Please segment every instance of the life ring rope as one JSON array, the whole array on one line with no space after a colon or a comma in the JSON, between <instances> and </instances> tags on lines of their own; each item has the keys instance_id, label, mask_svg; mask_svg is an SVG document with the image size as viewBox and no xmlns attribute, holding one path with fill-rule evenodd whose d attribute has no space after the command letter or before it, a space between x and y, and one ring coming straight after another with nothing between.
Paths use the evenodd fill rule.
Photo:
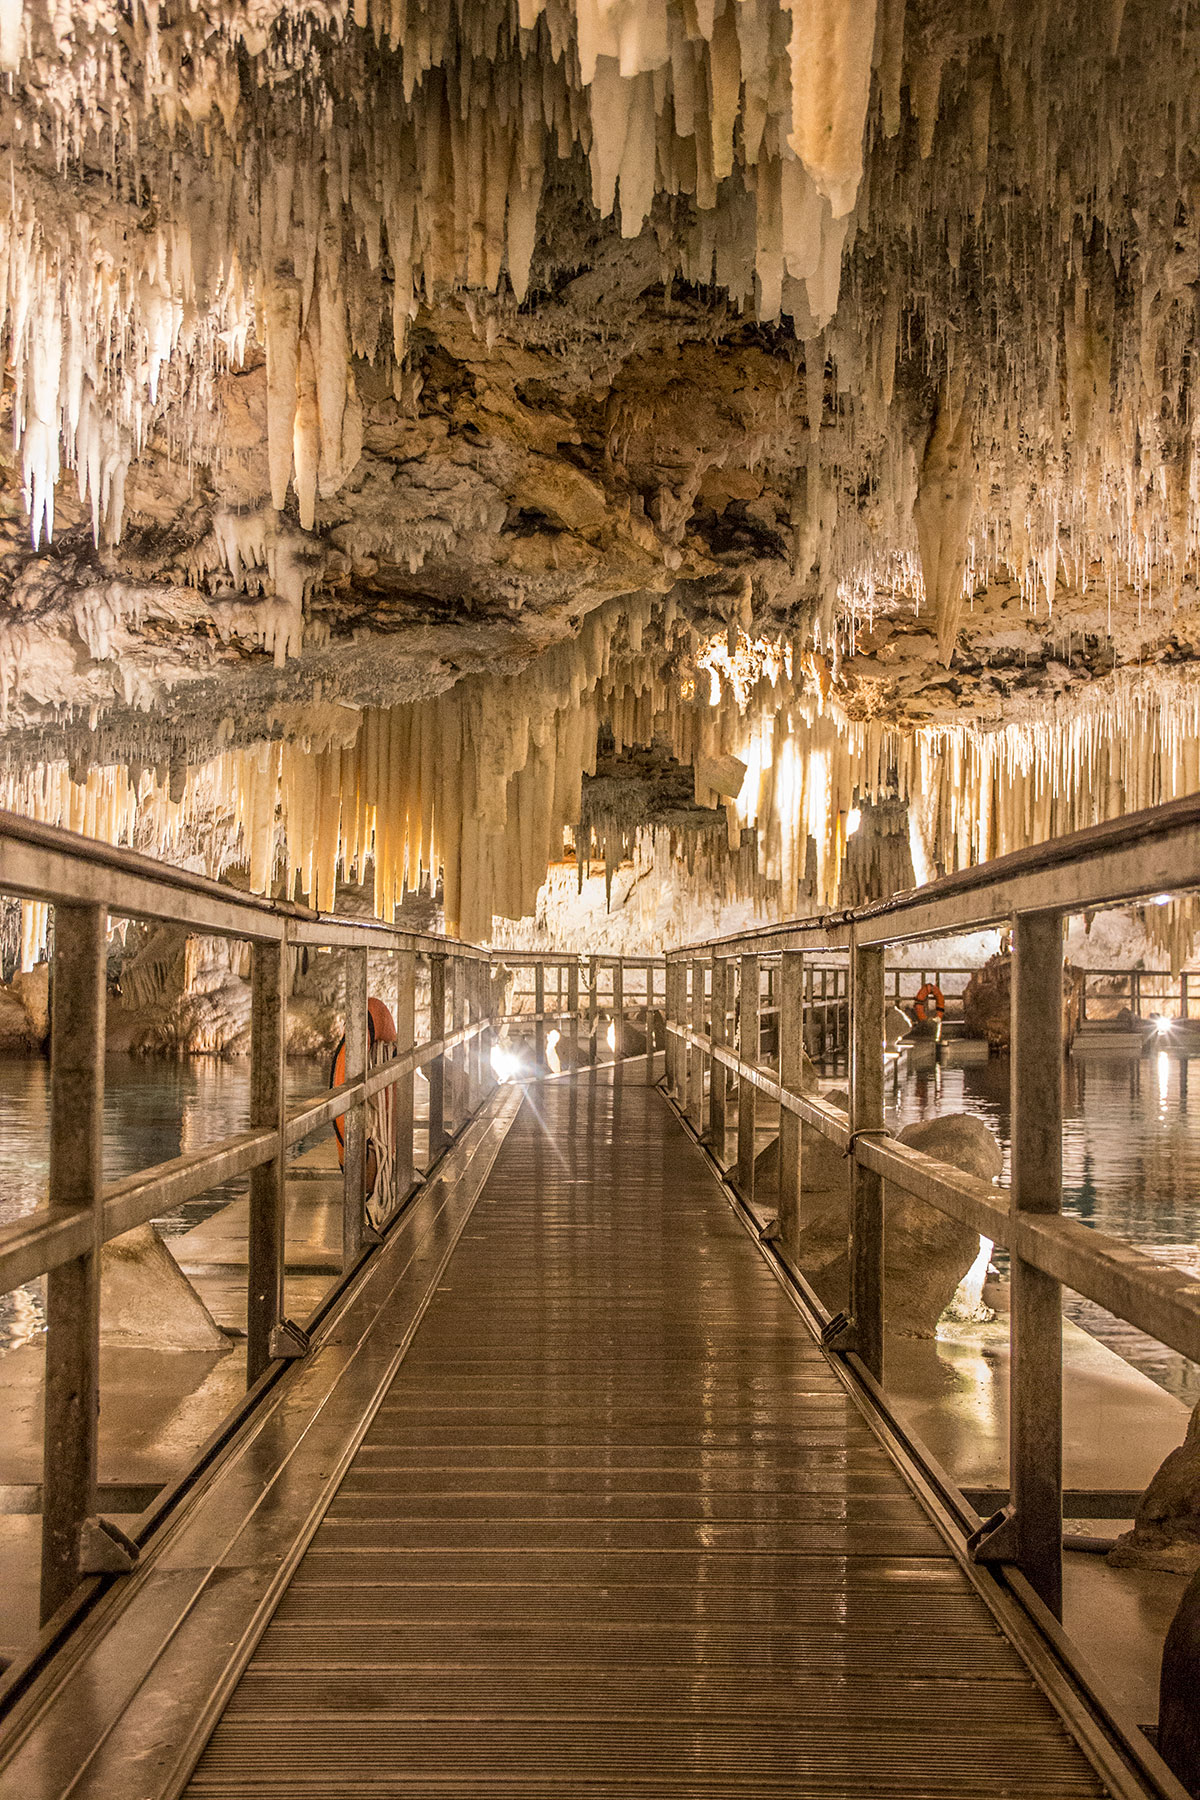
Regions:
<instances>
[{"instance_id":1,"label":"life ring rope","mask_svg":"<svg viewBox=\"0 0 1200 1800\"><path fill-rule=\"evenodd\" d=\"M934 1011L939 1020L945 1016L945 998L937 983L925 982L916 996L915 1011L917 1020L925 1023L929 1015L927 1004L932 998Z\"/></svg>"}]
</instances>

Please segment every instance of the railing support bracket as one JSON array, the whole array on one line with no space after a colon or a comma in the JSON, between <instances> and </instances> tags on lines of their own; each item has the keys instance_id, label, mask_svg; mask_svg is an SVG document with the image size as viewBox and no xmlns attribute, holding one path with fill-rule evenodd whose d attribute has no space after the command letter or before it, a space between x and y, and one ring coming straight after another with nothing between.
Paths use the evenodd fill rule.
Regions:
<instances>
[{"instance_id":1,"label":"railing support bracket","mask_svg":"<svg viewBox=\"0 0 1200 1800\"><path fill-rule=\"evenodd\" d=\"M841 1355L857 1352L859 1346L854 1321L844 1312L839 1312L830 1319L821 1330L821 1345Z\"/></svg>"},{"instance_id":2,"label":"railing support bracket","mask_svg":"<svg viewBox=\"0 0 1200 1800\"><path fill-rule=\"evenodd\" d=\"M269 1350L272 1360L296 1360L306 1355L310 1348L310 1337L305 1329L290 1319L283 1319L274 1326L270 1335Z\"/></svg>"},{"instance_id":3,"label":"railing support bracket","mask_svg":"<svg viewBox=\"0 0 1200 1800\"><path fill-rule=\"evenodd\" d=\"M1016 1509L1010 1504L987 1517L967 1539L967 1548L970 1559L978 1563L1016 1563L1019 1559L1018 1524Z\"/></svg>"},{"instance_id":4,"label":"railing support bracket","mask_svg":"<svg viewBox=\"0 0 1200 1800\"><path fill-rule=\"evenodd\" d=\"M83 1523L80 1540L79 1571L82 1576L129 1574L136 1568L139 1556L139 1546L112 1520L99 1516L90 1516Z\"/></svg>"}]
</instances>

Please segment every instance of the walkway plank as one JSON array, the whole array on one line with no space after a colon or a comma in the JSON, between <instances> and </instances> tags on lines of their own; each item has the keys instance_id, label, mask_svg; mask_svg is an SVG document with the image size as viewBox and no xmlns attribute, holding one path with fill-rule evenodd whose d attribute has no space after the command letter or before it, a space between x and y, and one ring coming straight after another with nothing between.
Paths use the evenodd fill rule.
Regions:
<instances>
[{"instance_id":1,"label":"walkway plank","mask_svg":"<svg viewBox=\"0 0 1200 1800\"><path fill-rule=\"evenodd\" d=\"M1099 1796L1104 1789L896 1472L658 1095L643 1085L585 1076L535 1089L507 1141L414 1342L192 1779L191 1800L525 1797L643 1800L832 1796Z\"/></svg>"}]
</instances>

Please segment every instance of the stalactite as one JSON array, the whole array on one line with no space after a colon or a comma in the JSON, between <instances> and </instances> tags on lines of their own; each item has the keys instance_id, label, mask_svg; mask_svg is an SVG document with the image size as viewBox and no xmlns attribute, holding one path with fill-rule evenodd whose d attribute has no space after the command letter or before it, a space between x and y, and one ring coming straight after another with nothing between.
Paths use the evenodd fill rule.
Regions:
<instances>
[{"instance_id":1,"label":"stalactite","mask_svg":"<svg viewBox=\"0 0 1200 1800\"><path fill-rule=\"evenodd\" d=\"M647 832L622 822L594 847L611 876L623 861L669 856L686 869L685 888L728 905L748 901L764 920L833 907L841 901L849 814L877 801L888 817L908 816L910 841L898 837L876 871L882 887L911 865L918 881L1200 790L1200 680L1118 674L1080 699L996 729L965 723L911 729L845 718L832 699L820 658L795 659L777 643L724 632L698 645L663 600L615 601L586 619L579 633L511 676L469 677L432 699L357 715L330 707L331 722L307 735L237 747L189 770L92 768L77 782L64 762L11 771L0 780L0 803L20 813L175 860L185 856L211 876L241 865L255 891L299 894L321 910L335 905L337 880L373 878L376 912L391 919L406 892L442 878L448 927L476 940L491 937L493 918L532 916L543 877L581 821L581 778L594 772L599 727L609 724L615 745L660 743L693 772L695 802L725 811L726 833ZM1194 903L1148 909L1157 941L1180 963L1198 923ZM45 920L28 908L23 955L35 959ZM590 825L575 838L581 869L592 853Z\"/></svg>"},{"instance_id":2,"label":"stalactite","mask_svg":"<svg viewBox=\"0 0 1200 1800\"><path fill-rule=\"evenodd\" d=\"M1167 565L1179 590L1196 540L1190 389L1198 244L1185 149L1200 129L1195 22L1156 0L1131 0L1115 39L1108 8L1036 9L1017 32L992 0L936 11L876 0L565 0L266 1L255 7L6 1L0 12L0 62L14 78L0 105L11 149L10 204L0 227L0 313L13 386L13 427L34 544L49 537L60 469L73 470L100 540L120 535L126 470L156 431L187 458L213 456L213 379L265 344L271 502L311 527L353 467L363 428L351 363L358 355L396 383L412 315L456 286L471 289L478 319L502 323L528 294L542 192L557 162L587 157L594 203L630 237L650 224L664 277L724 286L731 309L793 322L813 391L829 376L839 403L800 451L809 491L797 532L826 592L854 612L883 594L919 590L918 544L946 658L963 593L1000 572L1019 582L1030 606L1051 603L1062 566L1093 582L1098 569L1148 596L1155 565ZM956 391L979 401L969 457ZM943 398L921 468L913 454L940 388ZM294 632L272 635L292 655Z\"/></svg>"}]
</instances>

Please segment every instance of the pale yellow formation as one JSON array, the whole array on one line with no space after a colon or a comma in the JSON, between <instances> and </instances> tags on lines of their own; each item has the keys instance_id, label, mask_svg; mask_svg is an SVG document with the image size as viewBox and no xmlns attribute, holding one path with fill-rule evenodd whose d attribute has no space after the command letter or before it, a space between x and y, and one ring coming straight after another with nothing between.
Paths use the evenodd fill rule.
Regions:
<instances>
[{"instance_id":1,"label":"pale yellow formation","mask_svg":"<svg viewBox=\"0 0 1200 1800\"><path fill-rule=\"evenodd\" d=\"M880 722L850 722L827 697L827 673L810 658L795 667L777 645L719 639L696 648L690 681L664 678L662 653L642 647L647 628L665 629L661 606L645 601L592 614L580 633L512 677L466 679L430 701L326 721L312 735L228 750L173 785L167 774L146 769L135 783L124 767L93 768L80 785L60 763L6 779L0 803L29 816L177 860L184 843L203 841L206 874L242 865L255 892L280 892L326 910L334 907L338 880L373 878L376 912L390 919L405 893L442 876L447 928L473 940L490 938L493 919L532 916L540 886L581 815L581 780L594 770L598 725L610 722L616 750L660 739L694 772L695 799L725 813L725 830L666 846L715 905L749 898L764 920L837 905L849 811L863 801L893 795L909 802L914 867L922 880L1200 789L1200 682L1117 677L1087 701L993 731L959 724L903 732ZM1178 962L1197 923L1187 907L1153 912L1153 929ZM650 866L656 852L636 821L599 854ZM33 959L44 936L44 916L27 909L24 955Z\"/></svg>"}]
</instances>

